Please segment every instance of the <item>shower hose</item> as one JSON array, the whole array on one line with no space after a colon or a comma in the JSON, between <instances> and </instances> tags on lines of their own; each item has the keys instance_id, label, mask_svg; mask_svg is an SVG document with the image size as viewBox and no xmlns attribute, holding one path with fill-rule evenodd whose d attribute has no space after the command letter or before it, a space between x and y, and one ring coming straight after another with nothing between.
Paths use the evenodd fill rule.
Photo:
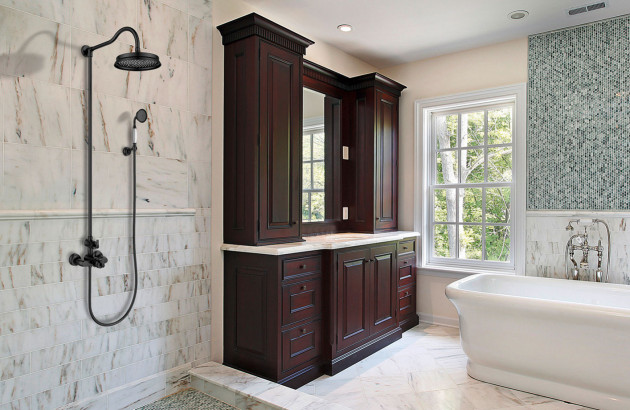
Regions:
<instances>
[{"instance_id":1,"label":"shower hose","mask_svg":"<svg viewBox=\"0 0 630 410\"><path fill-rule=\"evenodd\" d=\"M88 310L90 315L94 322L103 327L110 327L120 323L129 315L134 305L137 294L138 286L138 273L137 264L136 241L136 143L134 142L131 149L133 174L132 179L132 192L132 246L133 256L134 278L134 287L131 301L125 313L117 320L110 322L105 322L97 319L93 312L92 305L91 289L92 267L88 265Z\"/></svg>"}]
</instances>

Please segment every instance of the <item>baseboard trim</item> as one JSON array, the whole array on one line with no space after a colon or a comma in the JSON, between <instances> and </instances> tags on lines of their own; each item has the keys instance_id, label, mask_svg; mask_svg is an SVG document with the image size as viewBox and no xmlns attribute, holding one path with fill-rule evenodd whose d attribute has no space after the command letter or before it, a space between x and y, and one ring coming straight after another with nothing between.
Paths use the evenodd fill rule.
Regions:
<instances>
[{"instance_id":1,"label":"baseboard trim","mask_svg":"<svg viewBox=\"0 0 630 410\"><path fill-rule=\"evenodd\" d=\"M420 322L425 323L438 325L456 328L459 328L459 320L456 318L447 317L435 315L420 312L418 313L420 320Z\"/></svg>"}]
</instances>

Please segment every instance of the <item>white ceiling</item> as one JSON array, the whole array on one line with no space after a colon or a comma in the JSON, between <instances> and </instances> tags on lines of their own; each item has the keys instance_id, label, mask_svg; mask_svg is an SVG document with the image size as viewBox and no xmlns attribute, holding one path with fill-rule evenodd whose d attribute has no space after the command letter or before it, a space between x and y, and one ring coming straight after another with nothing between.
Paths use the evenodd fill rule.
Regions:
<instances>
[{"instance_id":1,"label":"white ceiling","mask_svg":"<svg viewBox=\"0 0 630 410\"><path fill-rule=\"evenodd\" d=\"M607 8L570 17L566 14L569 9L599 2L597 0L244 0L260 10L263 17L265 9L287 22L299 33L329 43L354 56L378 68L382 68L435 56L524 37L528 35L586 23L630 13L630 0L609 0ZM510 20L507 13L520 9L529 11L529 17L522 20ZM354 29L348 34L335 29L340 24L351 24Z\"/></svg>"}]
</instances>

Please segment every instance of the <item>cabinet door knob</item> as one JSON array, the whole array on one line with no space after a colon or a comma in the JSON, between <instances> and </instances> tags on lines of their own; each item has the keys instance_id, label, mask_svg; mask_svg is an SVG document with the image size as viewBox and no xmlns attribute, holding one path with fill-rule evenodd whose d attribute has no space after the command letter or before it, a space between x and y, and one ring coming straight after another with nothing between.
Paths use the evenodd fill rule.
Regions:
<instances>
[{"instance_id":1,"label":"cabinet door knob","mask_svg":"<svg viewBox=\"0 0 630 410\"><path fill-rule=\"evenodd\" d=\"M406 260L402 262L404 263L402 264L406 264L409 262Z\"/></svg>"},{"instance_id":2,"label":"cabinet door knob","mask_svg":"<svg viewBox=\"0 0 630 410\"><path fill-rule=\"evenodd\" d=\"M306 290L307 288L307 286L306 285L302 285L301 288L301 290Z\"/></svg>"},{"instance_id":3,"label":"cabinet door knob","mask_svg":"<svg viewBox=\"0 0 630 410\"><path fill-rule=\"evenodd\" d=\"M301 331L302 334L305 334L306 333L306 329L304 328L302 328Z\"/></svg>"},{"instance_id":4,"label":"cabinet door knob","mask_svg":"<svg viewBox=\"0 0 630 410\"><path fill-rule=\"evenodd\" d=\"M405 296L409 296L409 292L407 292L406 291Z\"/></svg>"},{"instance_id":5,"label":"cabinet door knob","mask_svg":"<svg viewBox=\"0 0 630 410\"><path fill-rule=\"evenodd\" d=\"M375 220L378 221L379 221L379 217L376 217Z\"/></svg>"},{"instance_id":6,"label":"cabinet door knob","mask_svg":"<svg viewBox=\"0 0 630 410\"><path fill-rule=\"evenodd\" d=\"M295 221L291 222L291 225L296 225L297 223L298 222Z\"/></svg>"},{"instance_id":7,"label":"cabinet door knob","mask_svg":"<svg viewBox=\"0 0 630 410\"><path fill-rule=\"evenodd\" d=\"M304 269L308 266L305 264L303 264L299 266L301 270L302 269Z\"/></svg>"},{"instance_id":8,"label":"cabinet door knob","mask_svg":"<svg viewBox=\"0 0 630 410\"><path fill-rule=\"evenodd\" d=\"M407 250L408 248L409 247L403 246L403 250Z\"/></svg>"}]
</instances>

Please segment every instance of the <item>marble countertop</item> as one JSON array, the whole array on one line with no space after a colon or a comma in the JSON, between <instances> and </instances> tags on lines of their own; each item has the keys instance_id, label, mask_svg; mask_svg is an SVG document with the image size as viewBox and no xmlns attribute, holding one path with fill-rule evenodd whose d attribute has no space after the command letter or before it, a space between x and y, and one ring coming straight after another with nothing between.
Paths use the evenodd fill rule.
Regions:
<instances>
[{"instance_id":1,"label":"marble countertop","mask_svg":"<svg viewBox=\"0 0 630 410\"><path fill-rule=\"evenodd\" d=\"M371 244L383 242L403 240L402 239L421 236L418 232L410 231L395 231L375 234L357 233L348 233L330 234L304 237L304 242L299 242L259 246L253 246L230 244L222 244L221 250L227 251L273 255L282 255L321 250L331 250Z\"/></svg>"}]
</instances>

